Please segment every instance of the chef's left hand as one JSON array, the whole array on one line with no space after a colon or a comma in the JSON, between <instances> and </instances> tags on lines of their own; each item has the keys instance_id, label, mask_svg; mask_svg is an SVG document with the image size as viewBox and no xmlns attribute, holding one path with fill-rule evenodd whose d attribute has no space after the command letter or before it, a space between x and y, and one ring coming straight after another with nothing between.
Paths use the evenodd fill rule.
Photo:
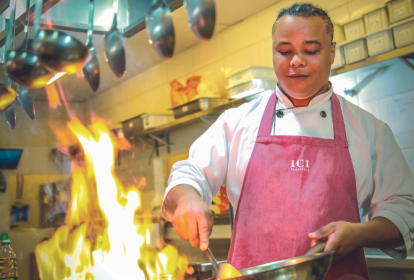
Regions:
<instances>
[{"instance_id":1,"label":"chef's left hand","mask_svg":"<svg viewBox=\"0 0 414 280\"><path fill-rule=\"evenodd\" d=\"M308 235L312 239L311 246L314 246L320 239L327 238L327 244L324 251L326 252L330 252L334 251L336 257L342 257L361 247L363 243L360 232L360 224L338 221L340 222L333 222L323 227Z\"/></svg>"}]
</instances>

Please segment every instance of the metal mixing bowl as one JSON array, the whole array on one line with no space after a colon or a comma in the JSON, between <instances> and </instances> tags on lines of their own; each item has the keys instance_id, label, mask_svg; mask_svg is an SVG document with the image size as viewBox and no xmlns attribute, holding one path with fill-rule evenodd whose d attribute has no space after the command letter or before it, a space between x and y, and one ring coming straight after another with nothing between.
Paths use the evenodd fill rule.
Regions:
<instances>
[{"instance_id":1,"label":"metal mixing bowl","mask_svg":"<svg viewBox=\"0 0 414 280\"><path fill-rule=\"evenodd\" d=\"M232 279L245 280L322 280L331 266L333 255L333 253L317 253L319 254L307 255L265 264L240 270L241 276Z\"/></svg>"}]
</instances>

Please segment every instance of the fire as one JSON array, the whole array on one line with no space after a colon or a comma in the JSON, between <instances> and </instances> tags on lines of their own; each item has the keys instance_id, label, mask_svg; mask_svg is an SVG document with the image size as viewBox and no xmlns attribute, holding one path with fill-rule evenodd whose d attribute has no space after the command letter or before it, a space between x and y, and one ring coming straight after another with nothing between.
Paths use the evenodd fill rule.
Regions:
<instances>
[{"instance_id":1,"label":"fire","mask_svg":"<svg viewBox=\"0 0 414 280\"><path fill-rule=\"evenodd\" d=\"M169 244L160 251L151 247L151 219L147 216L140 218L135 214L141 211L141 197L139 188L145 185L145 179L141 181L140 186L124 187L116 176L114 168L115 156L120 143L110 132L103 120L96 120L88 129L75 119L68 124L69 128L81 144L85 158L83 166L73 163L71 201L66 220L66 224L58 229L51 239L40 244L36 247L35 252L41 279L182 279L189 263L184 257L179 256L177 250Z\"/></svg>"},{"instance_id":2,"label":"fire","mask_svg":"<svg viewBox=\"0 0 414 280\"><path fill-rule=\"evenodd\" d=\"M49 103L52 108L56 108L56 107L61 105L61 104L58 92L57 91L54 84L50 84L46 86L46 92L48 97Z\"/></svg>"}]
</instances>

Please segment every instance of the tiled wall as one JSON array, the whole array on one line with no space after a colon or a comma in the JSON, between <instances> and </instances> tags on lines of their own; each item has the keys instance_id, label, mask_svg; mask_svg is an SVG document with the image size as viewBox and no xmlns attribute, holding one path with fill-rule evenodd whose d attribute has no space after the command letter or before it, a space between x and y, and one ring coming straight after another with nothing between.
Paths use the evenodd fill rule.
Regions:
<instances>
[{"instance_id":1,"label":"tiled wall","mask_svg":"<svg viewBox=\"0 0 414 280\"><path fill-rule=\"evenodd\" d=\"M414 118L414 111L411 109L414 104L414 82L412 78L414 73L411 69L397 58L371 66L330 78L336 93L346 97L350 101L368 111L381 120L387 123L393 131L396 139L405 156L412 173L414 174L414 133L414 125L412 121ZM344 89L354 89L357 94L351 97L344 94Z\"/></svg>"},{"instance_id":2,"label":"tiled wall","mask_svg":"<svg viewBox=\"0 0 414 280\"><path fill-rule=\"evenodd\" d=\"M171 106L169 100L169 82L174 79L184 82L187 77L193 74L202 74L213 68L227 68L236 69L250 65L255 65L272 67L271 34L271 28L279 10L298 1L288 0L279 2L265 10L250 17L232 26L217 34L208 43L200 43L174 56L170 61L161 63L138 75L96 96L92 101L94 111L100 115L111 120L115 123L123 121L143 113L154 113L167 112ZM376 5L384 2L384 0L355 0L351 1L343 0L313 0L312 2L319 5L328 11L333 21L340 24L352 17L359 16Z\"/></svg>"}]
</instances>

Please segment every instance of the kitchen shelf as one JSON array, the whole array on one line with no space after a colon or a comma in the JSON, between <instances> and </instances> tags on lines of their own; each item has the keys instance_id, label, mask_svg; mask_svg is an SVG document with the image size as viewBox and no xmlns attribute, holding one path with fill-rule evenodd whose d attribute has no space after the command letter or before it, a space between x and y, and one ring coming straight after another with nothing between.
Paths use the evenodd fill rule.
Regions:
<instances>
[{"instance_id":1,"label":"kitchen shelf","mask_svg":"<svg viewBox=\"0 0 414 280\"><path fill-rule=\"evenodd\" d=\"M209 109L202 111L186 116L177 119L173 121L163 125L147 130L142 131L134 135L136 137L140 137L147 136L155 134L159 132L170 131L190 124L200 120L208 121L206 117L212 116L216 117L224 111L238 106L246 102L246 99L235 99L227 103L220 106Z\"/></svg>"},{"instance_id":2,"label":"kitchen shelf","mask_svg":"<svg viewBox=\"0 0 414 280\"><path fill-rule=\"evenodd\" d=\"M395 58L401 57L414 52L414 44L399 48L391 51L371 57L368 58L362 61L339 68L332 70L330 76L334 76L340 74L351 71L368 66L384 61Z\"/></svg>"}]
</instances>

